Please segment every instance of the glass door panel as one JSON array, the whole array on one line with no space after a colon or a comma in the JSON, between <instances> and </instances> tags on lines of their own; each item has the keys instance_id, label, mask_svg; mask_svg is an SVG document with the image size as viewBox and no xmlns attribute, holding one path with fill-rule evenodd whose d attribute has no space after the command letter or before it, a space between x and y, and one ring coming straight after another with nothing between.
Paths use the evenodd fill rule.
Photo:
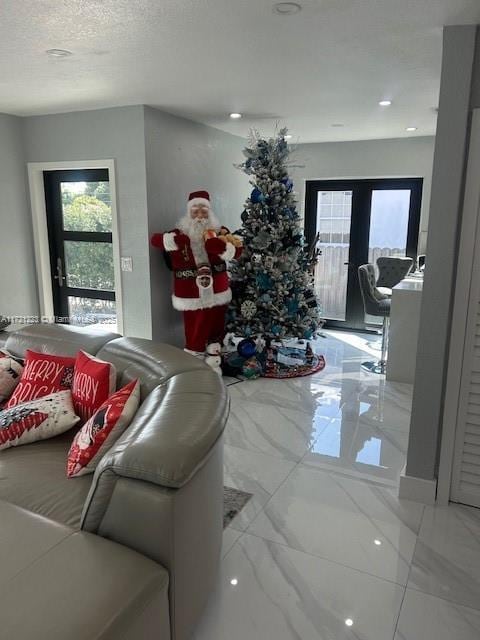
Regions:
<instances>
[{"instance_id":1,"label":"glass door panel","mask_svg":"<svg viewBox=\"0 0 480 640\"><path fill-rule=\"evenodd\" d=\"M352 191L318 191L317 208L317 227L321 252L316 268L315 277L315 290L320 303L324 317L335 320L345 320L346 314L348 270L350 243L350 230L352 206Z\"/></svg>"},{"instance_id":2,"label":"glass door panel","mask_svg":"<svg viewBox=\"0 0 480 640\"><path fill-rule=\"evenodd\" d=\"M411 194L411 189L382 189L372 191L368 258L368 262L376 265L377 258L381 256L406 257L407 243Z\"/></svg>"},{"instance_id":3,"label":"glass door panel","mask_svg":"<svg viewBox=\"0 0 480 640\"><path fill-rule=\"evenodd\" d=\"M82 242L69 240L64 242L65 262L65 273L67 286L77 288L96 289L108 291L114 291L115 286L114 279L113 251L112 244L107 242Z\"/></svg>"},{"instance_id":4,"label":"glass door panel","mask_svg":"<svg viewBox=\"0 0 480 640\"><path fill-rule=\"evenodd\" d=\"M112 218L110 188L108 181L82 181L78 182L60 182L63 223L63 229L67 231L112 232Z\"/></svg>"},{"instance_id":5,"label":"glass door panel","mask_svg":"<svg viewBox=\"0 0 480 640\"><path fill-rule=\"evenodd\" d=\"M374 265L377 278L378 278L377 258L385 256L392 257L406 257L411 193L411 189L378 189L372 191L370 215L370 225L368 255L368 262ZM382 325L382 319L365 313L365 322L369 325Z\"/></svg>"},{"instance_id":6,"label":"glass door panel","mask_svg":"<svg viewBox=\"0 0 480 640\"><path fill-rule=\"evenodd\" d=\"M102 324L107 325L109 330L116 331L116 305L115 301L69 296L68 303L69 319L71 324L81 326Z\"/></svg>"}]
</instances>

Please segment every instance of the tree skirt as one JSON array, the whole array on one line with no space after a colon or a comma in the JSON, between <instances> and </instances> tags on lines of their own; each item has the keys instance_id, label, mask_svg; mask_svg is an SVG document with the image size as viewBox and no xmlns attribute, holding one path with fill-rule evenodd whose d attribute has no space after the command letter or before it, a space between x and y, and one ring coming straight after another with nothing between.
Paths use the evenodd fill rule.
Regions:
<instances>
[{"instance_id":1,"label":"tree skirt","mask_svg":"<svg viewBox=\"0 0 480 640\"><path fill-rule=\"evenodd\" d=\"M276 346L275 349L277 353L274 369L267 370L265 366L266 357L264 352L257 355L257 359L262 366L262 370L260 376L268 378L275 378L280 379L300 377L313 374L324 369L326 363L323 355L316 354L312 354L311 358L307 361L305 349L283 346ZM225 358L227 366L231 371L228 375L242 375L242 368L247 360L234 352Z\"/></svg>"}]
</instances>

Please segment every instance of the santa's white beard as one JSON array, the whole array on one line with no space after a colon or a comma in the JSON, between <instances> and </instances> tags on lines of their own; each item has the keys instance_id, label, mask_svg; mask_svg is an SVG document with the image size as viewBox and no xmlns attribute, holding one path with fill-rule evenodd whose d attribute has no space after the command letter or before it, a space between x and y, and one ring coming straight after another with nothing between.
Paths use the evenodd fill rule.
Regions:
<instances>
[{"instance_id":1,"label":"santa's white beard","mask_svg":"<svg viewBox=\"0 0 480 640\"><path fill-rule=\"evenodd\" d=\"M194 219L188 214L181 219L179 223L179 229L189 237L191 245L192 252L197 266L204 264L209 264L209 260L205 248L205 243L204 234L206 230L213 229L218 232L220 225L215 215L211 211L209 217L205 219Z\"/></svg>"}]
</instances>

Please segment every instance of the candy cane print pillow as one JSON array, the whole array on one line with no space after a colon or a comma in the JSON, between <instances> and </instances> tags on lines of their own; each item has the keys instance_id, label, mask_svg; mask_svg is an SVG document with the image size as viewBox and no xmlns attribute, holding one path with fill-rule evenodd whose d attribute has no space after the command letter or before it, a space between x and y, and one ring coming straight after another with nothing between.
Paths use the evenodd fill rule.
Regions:
<instances>
[{"instance_id":1,"label":"candy cane print pillow","mask_svg":"<svg viewBox=\"0 0 480 640\"><path fill-rule=\"evenodd\" d=\"M74 412L70 389L52 394L0 411L0 451L15 446L26 444L53 437L65 432L77 423L79 419Z\"/></svg>"},{"instance_id":2,"label":"candy cane print pillow","mask_svg":"<svg viewBox=\"0 0 480 640\"><path fill-rule=\"evenodd\" d=\"M51 394L62 390L71 389L73 378L75 359L71 357L66 357L34 352L28 349L26 353L23 372L19 383L6 405L6 408L10 408L19 404Z\"/></svg>"},{"instance_id":3,"label":"candy cane print pillow","mask_svg":"<svg viewBox=\"0 0 480 640\"><path fill-rule=\"evenodd\" d=\"M134 380L128 384L107 399L77 433L70 448L67 459L67 477L75 477L94 472L96 467L103 456L112 446L129 425L138 407L140 399L140 384L138 380Z\"/></svg>"},{"instance_id":4,"label":"candy cane print pillow","mask_svg":"<svg viewBox=\"0 0 480 640\"><path fill-rule=\"evenodd\" d=\"M83 351L79 351L76 358L75 363L72 391L73 401L76 414L81 418L82 422L86 422L110 395L115 391L116 383L116 370L113 364L98 359Z\"/></svg>"}]
</instances>

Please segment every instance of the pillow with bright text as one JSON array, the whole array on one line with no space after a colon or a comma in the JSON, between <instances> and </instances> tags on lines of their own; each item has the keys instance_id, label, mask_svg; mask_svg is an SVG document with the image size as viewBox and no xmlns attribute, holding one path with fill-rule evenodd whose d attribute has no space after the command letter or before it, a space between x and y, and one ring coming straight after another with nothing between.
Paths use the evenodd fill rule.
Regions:
<instances>
[{"instance_id":1,"label":"pillow with bright text","mask_svg":"<svg viewBox=\"0 0 480 640\"><path fill-rule=\"evenodd\" d=\"M6 405L6 408L10 408L19 404L43 397L66 389L70 390L72 385L75 360L76 358L39 353L27 349L25 356L24 367L20 381Z\"/></svg>"},{"instance_id":2,"label":"pillow with bright text","mask_svg":"<svg viewBox=\"0 0 480 640\"><path fill-rule=\"evenodd\" d=\"M115 391L116 381L116 370L114 365L96 358L85 352L79 351L76 357L74 371L72 390L72 394L75 412L81 418L82 422L86 422L96 411L111 395Z\"/></svg>"},{"instance_id":3,"label":"pillow with bright text","mask_svg":"<svg viewBox=\"0 0 480 640\"><path fill-rule=\"evenodd\" d=\"M107 399L77 433L70 448L67 459L67 477L74 477L94 472L98 463L106 452L115 442L130 424L138 407L140 399L140 384L138 380L134 380L128 384Z\"/></svg>"},{"instance_id":4,"label":"pillow with bright text","mask_svg":"<svg viewBox=\"0 0 480 640\"><path fill-rule=\"evenodd\" d=\"M70 390L64 390L0 411L0 451L7 448L26 444L60 435L78 423L79 419L75 414Z\"/></svg>"}]
</instances>

